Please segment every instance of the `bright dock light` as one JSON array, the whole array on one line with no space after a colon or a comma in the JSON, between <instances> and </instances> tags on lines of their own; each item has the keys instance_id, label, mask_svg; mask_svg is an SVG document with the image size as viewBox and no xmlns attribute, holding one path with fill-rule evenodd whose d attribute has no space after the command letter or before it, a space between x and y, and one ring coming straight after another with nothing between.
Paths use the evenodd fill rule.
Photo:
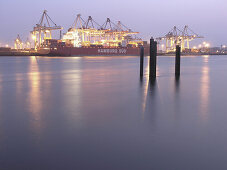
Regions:
<instances>
[{"instance_id":1,"label":"bright dock light","mask_svg":"<svg viewBox=\"0 0 227 170\"><path fill-rule=\"evenodd\" d=\"M36 36L34 35L32 35L32 39L35 40Z\"/></svg>"},{"instance_id":2,"label":"bright dock light","mask_svg":"<svg viewBox=\"0 0 227 170\"><path fill-rule=\"evenodd\" d=\"M205 43L205 47L208 47L206 48L210 47L210 45L208 42L206 45Z\"/></svg>"}]
</instances>

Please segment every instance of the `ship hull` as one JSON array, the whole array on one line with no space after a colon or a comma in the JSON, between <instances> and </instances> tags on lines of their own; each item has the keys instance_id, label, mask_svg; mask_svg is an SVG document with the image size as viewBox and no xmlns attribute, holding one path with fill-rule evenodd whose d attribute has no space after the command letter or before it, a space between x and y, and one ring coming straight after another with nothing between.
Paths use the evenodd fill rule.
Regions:
<instances>
[{"instance_id":1,"label":"ship hull","mask_svg":"<svg viewBox=\"0 0 227 170\"><path fill-rule=\"evenodd\" d=\"M52 56L136 56L140 55L140 48L137 47L133 48L134 47L128 48L110 48L92 47L82 47L78 48L74 47L57 47L59 48L55 48L51 49L49 55ZM145 55L149 54L148 53L148 49L145 48Z\"/></svg>"}]
</instances>

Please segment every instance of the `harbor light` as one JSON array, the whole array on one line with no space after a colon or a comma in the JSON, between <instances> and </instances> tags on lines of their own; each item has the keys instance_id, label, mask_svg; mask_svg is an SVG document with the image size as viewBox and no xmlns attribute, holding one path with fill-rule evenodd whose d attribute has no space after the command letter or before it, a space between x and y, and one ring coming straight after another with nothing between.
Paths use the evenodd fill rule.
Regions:
<instances>
[{"instance_id":1,"label":"harbor light","mask_svg":"<svg viewBox=\"0 0 227 170\"><path fill-rule=\"evenodd\" d=\"M207 43L205 45L206 48L210 47L210 45L211 44Z\"/></svg>"},{"instance_id":2,"label":"harbor light","mask_svg":"<svg viewBox=\"0 0 227 170\"><path fill-rule=\"evenodd\" d=\"M162 51L164 50L164 44L161 45Z\"/></svg>"},{"instance_id":3,"label":"harbor light","mask_svg":"<svg viewBox=\"0 0 227 170\"><path fill-rule=\"evenodd\" d=\"M32 35L32 39L35 40L36 36L34 35Z\"/></svg>"}]
</instances>

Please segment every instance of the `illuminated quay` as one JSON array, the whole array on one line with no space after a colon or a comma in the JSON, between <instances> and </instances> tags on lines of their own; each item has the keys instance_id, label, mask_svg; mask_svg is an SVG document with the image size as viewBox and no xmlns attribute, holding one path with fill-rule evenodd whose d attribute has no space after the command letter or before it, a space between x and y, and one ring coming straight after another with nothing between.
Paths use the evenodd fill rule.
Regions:
<instances>
[{"instance_id":1,"label":"illuminated quay","mask_svg":"<svg viewBox=\"0 0 227 170\"><path fill-rule=\"evenodd\" d=\"M86 21L78 14L74 22L66 33L62 34L63 27L56 24L48 14L45 9L39 21L30 33L30 37L24 43L18 33L18 35L14 42L14 48L9 47L8 43L5 47L0 47L0 56L28 56L32 55L41 56L107 56L139 56L139 48L143 46L145 50L145 55L149 55L149 44L145 41L138 37L139 32L134 32L120 21L116 23L112 22L109 17L102 25L98 24L90 15ZM186 25L182 30L176 27L176 26L166 34L164 36L156 38L158 45L158 55L171 55L175 53L177 44L181 47L182 55L226 55L227 51L224 46L211 48L210 43L204 42L196 46L190 47L190 42L196 39L200 39L204 37L196 33ZM59 39L53 39L53 31L59 31Z\"/></svg>"}]
</instances>

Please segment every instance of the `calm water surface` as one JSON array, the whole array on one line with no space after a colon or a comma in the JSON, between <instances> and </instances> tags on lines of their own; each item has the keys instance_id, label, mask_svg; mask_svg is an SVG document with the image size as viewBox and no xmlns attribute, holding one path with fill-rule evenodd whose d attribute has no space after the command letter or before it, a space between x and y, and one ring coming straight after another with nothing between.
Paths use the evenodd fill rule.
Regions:
<instances>
[{"instance_id":1,"label":"calm water surface","mask_svg":"<svg viewBox=\"0 0 227 170\"><path fill-rule=\"evenodd\" d=\"M111 170L227 170L227 56L205 56L203 57L182 57L182 73L180 79L176 80L174 76L174 57L158 57L158 76L156 82L149 82L147 74L148 70L147 63L148 58L145 59L145 73L143 80L139 80L139 58L135 57L68 57L64 58L32 57L0 57L0 170Z\"/></svg>"}]
</instances>

